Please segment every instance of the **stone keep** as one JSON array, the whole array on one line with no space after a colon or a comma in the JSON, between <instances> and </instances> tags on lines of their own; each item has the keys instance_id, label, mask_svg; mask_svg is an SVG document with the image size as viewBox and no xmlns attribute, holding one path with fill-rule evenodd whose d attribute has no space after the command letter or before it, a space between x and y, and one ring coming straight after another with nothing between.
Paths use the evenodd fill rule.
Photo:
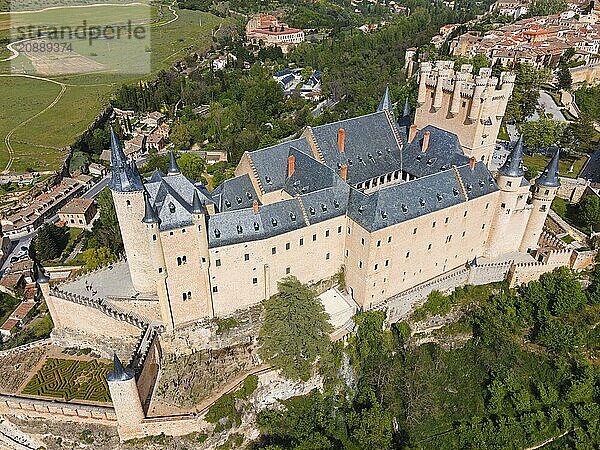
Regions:
<instances>
[{"instance_id":1,"label":"stone keep","mask_svg":"<svg viewBox=\"0 0 600 450\"><path fill-rule=\"evenodd\" d=\"M506 107L514 86L515 74L506 72L502 73L499 79L491 75L491 68L481 68L478 75L472 74L472 66L467 64L461 66L458 72L453 71L453 61L438 61L434 64L427 62L421 63L418 96L418 107L416 112L415 123L419 129L431 124L457 135L466 154L488 164L494 149L495 143Z\"/></svg>"}]
</instances>

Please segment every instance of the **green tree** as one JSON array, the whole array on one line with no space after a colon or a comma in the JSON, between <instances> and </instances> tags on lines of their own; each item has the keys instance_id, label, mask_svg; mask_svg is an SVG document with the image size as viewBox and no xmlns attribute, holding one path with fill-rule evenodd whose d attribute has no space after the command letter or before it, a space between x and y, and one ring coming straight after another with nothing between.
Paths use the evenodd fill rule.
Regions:
<instances>
[{"instance_id":1,"label":"green tree","mask_svg":"<svg viewBox=\"0 0 600 450\"><path fill-rule=\"evenodd\" d=\"M361 449L379 449L383 450L392 448L392 419L391 414L378 403L373 392L369 391L367 395L368 399L365 404L357 411L351 411L348 415L347 421L350 428L350 437L357 443Z\"/></svg>"},{"instance_id":2,"label":"green tree","mask_svg":"<svg viewBox=\"0 0 600 450\"><path fill-rule=\"evenodd\" d=\"M536 341L549 349L558 353L565 353L572 350L580 343L581 339L579 335L572 326L559 320L554 319L544 322L536 336Z\"/></svg>"},{"instance_id":3,"label":"green tree","mask_svg":"<svg viewBox=\"0 0 600 450\"><path fill-rule=\"evenodd\" d=\"M44 224L38 231L33 243L33 252L36 258L42 261L47 261L55 259L59 257L66 246L68 241L68 233L65 227L58 227L53 224Z\"/></svg>"},{"instance_id":4,"label":"green tree","mask_svg":"<svg viewBox=\"0 0 600 450\"><path fill-rule=\"evenodd\" d=\"M560 67L559 71L558 78L559 87L562 89L567 90L571 89L572 83L572 77L569 70L568 66L566 64L562 64Z\"/></svg>"},{"instance_id":5,"label":"green tree","mask_svg":"<svg viewBox=\"0 0 600 450\"><path fill-rule=\"evenodd\" d=\"M555 120L547 118L545 114L540 110L540 118L536 121L523 122L519 127L520 131L523 135L525 145L530 149L536 149L547 148L558 143L563 134L564 128L563 124Z\"/></svg>"},{"instance_id":6,"label":"green tree","mask_svg":"<svg viewBox=\"0 0 600 450\"><path fill-rule=\"evenodd\" d=\"M523 121L534 113L538 105L539 91L542 84L547 81L550 75L550 71L546 69L537 69L533 66L529 64L516 63L515 68L515 72L516 78L513 93L508 103L506 113L506 119L509 120Z\"/></svg>"},{"instance_id":7,"label":"green tree","mask_svg":"<svg viewBox=\"0 0 600 450\"><path fill-rule=\"evenodd\" d=\"M587 153L591 153L597 148L600 138L600 134L595 128L594 124L589 115L582 111L579 116L574 122L570 122L568 126L565 129L561 139L561 145L572 153L574 154Z\"/></svg>"},{"instance_id":8,"label":"green tree","mask_svg":"<svg viewBox=\"0 0 600 450\"><path fill-rule=\"evenodd\" d=\"M264 360L268 361L275 367L281 369L284 376L290 379L306 379L310 378L312 368L317 359L329 349L330 345L329 333L332 329L328 321L328 315L312 290L298 281L295 277L288 277L279 282L279 292L263 302L265 310L265 319L259 333L260 353Z\"/></svg>"},{"instance_id":9,"label":"green tree","mask_svg":"<svg viewBox=\"0 0 600 450\"><path fill-rule=\"evenodd\" d=\"M591 230L600 223L600 198L595 195L586 195L579 201L578 206L581 219L585 224Z\"/></svg>"},{"instance_id":10,"label":"green tree","mask_svg":"<svg viewBox=\"0 0 600 450\"><path fill-rule=\"evenodd\" d=\"M196 181L200 181L205 169L205 163L202 157L197 154L191 153L184 153L177 158L177 161L180 167L183 174L184 175L192 180Z\"/></svg>"},{"instance_id":11,"label":"green tree","mask_svg":"<svg viewBox=\"0 0 600 450\"><path fill-rule=\"evenodd\" d=\"M528 14L530 16L545 16L559 13L565 11L567 8L567 0L535 0L530 7Z\"/></svg>"},{"instance_id":12,"label":"green tree","mask_svg":"<svg viewBox=\"0 0 600 450\"><path fill-rule=\"evenodd\" d=\"M83 258L85 262L85 265L88 270L94 270L101 267L104 267L113 262L117 259L115 254L107 247L102 246L98 248L92 248L88 249L83 252Z\"/></svg>"},{"instance_id":13,"label":"green tree","mask_svg":"<svg viewBox=\"0 0 600 450\"><path fill-rule=\"evenodd\" d=\"M98 198L99 218L94 224L92 234L95 239L89 241L96 242L101 246L109 248L115 254L120 254L123 250L123 244L117 216L111 192L107 187L100 192Z\"/></svg>"}]
</instances>

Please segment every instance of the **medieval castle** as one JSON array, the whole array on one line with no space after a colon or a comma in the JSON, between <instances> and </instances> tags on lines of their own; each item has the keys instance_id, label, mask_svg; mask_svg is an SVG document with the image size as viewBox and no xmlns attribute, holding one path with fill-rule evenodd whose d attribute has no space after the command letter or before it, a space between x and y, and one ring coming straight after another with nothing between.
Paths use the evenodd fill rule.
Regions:
<instances>
[{"instance_id":1,"label":"medieval castle","mask_svg":"<svg viewBox=\"0 0 600 450\"><path fill-rule=\"evenodd\" d=\"M291 274L308 285L343 274L347 295L363 310L378 308L411 308L402 304L402 295L434 280L457 284L456 277L479 261L488 261L503 278L517 259L536 276L561 264L569 264L570 257L565 250L552 264L537 248L550 239L544 230L545 219L559 187L558 151L532 186L524 177L522 165L523 146L520 139L500 168L492 173L488 168L500 126L515 80L513 73L503 73L498 80L486 67L474 75L469 64L454 72L452 62L421 63L416 117L413 124L407 101L399 118L395 118L388 88L375 113L303 130L300 138L244 154L233 177L211 192L183 176L172 153L167 173L155 172L146 180L141 178L134 163L126 158L116 135L112 134L112 177L110 184L128 261L51 288L46 277L39 280L55 324L55 336L79 334L113 343L115 339L137 339L143 333L128 369L117 360L108 380L122 437L139 436L166 429L144 418L144 405L158 371L160 352L150 349L160 332L173 335L195 323L217 316L226 316L275 294L278 281Z\"/></svg>"}]
</instances>

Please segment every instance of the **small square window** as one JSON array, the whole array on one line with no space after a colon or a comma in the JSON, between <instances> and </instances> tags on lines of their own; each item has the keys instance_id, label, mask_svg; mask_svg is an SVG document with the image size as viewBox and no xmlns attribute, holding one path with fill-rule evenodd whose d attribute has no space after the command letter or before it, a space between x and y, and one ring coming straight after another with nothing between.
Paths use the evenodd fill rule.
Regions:
<instances>
[{"instance_id":1,"label":"small square window","mask_svg":"<svg viewBox=\"0 0 600 450\"><path fill-rule=\"evenodd\" d=\"M277 247L272 247L271 251L273 256L274 255L275 255L277 251L276 248Z\"/></svg>"},{"instance_id":2,"label":"small square window","mask_svg":"<svg viewBox=\"0 0 600 450\"><path fill-rule=\"evenodd\" d=\"M512 181L507 181L506 184L507 187L511 187L512 185Z\"/></svg>"},{"instance_id":3,"label":"small square window","mask_svg":"<svg viewBox=\"0 0 600 450\"><path fill-rule=\"evenodd\" d=\"M342 226L338 226L338 231L337 229L338 234L341 234L342 230Z\"/></svg>"},{"instance_id":4,"label":"small square window","mask_svg":"<svg viewBox=\"0 0 600 450\"><path fill-rule=\"evenodd\" d=\"M489 205L489 203L486 203L485 208L486 209L488 209Z\"/></svg>"},{"instance_id":5,"label":"small square window","mask_svg":"<svg viewBox=\"0 0 600 450\"><path fill-rule=\"evenodd\" d=\"M462 233L462 237L465 237L466 231L463 231Z\"/></svg>"},{"instance_id":6,"label":"small square window","mask_svg":"<svg viewBox=\"0 0 600 450\"><path fill-rule=\"evenodd\" d=\"M244 255L244 259L245 261L249 261L249 254L247 253L245 254Z\"/></svg>"},{"instance_id":7,"label":"small square window","mask_svg":"<svg viewBox=\"0 0 600 450\"><path fill-rule=\"evenodd\" d=\"M361 245L363 245L364 247L365 243L365 239L363 238L361 238Z\"/></svg>"},{"instance_id":8,"label":"small square window","mask_svg":"<svg viewBox=\"0 0 600 450\"><path fill-rule=\"evenodd\" d=\"M218 288L217 286L213 286L212 289L213 293L217 293L218 292Z\"/></svg>"},{"instance_id":9,"label":"small square window","mask_svg":"<svg viewBox=\"0 0 600 450\"><path fill-rule=\"evenodd\" d=\"M449 217L446 217L445 220L446 225L447 224L449 220Z\"/></svg>"},{"instance_id":10,"label":"small square window","mask_svg":"<svg viewBox=\"0 0 600 450\"><path fill-rule=\"evenodd\" d=\"M181 232L184 233L186 232L186 230L184 227Z\"/></svg>"},{"instance_id":11,"label":"small square window","mask_svg":"<svg viewBox=\"0 0 600 450\"><path fill-rule=\"evenodd\" d=\"M347 248L345 251L345 256L348 257L349 255L349 251Z\"/></svg>"},{"instance_id":12,"label":"small square window","mask_svg":"<svg viewBox=\"0 0 600 450\"><path fill-rule=\"evenodd\" d=\"M485 224L482 224L482 230L485 229Z\"/></svg>"},{"instance_id":13,"label":"small square window","mask_svg":"<svg viewBox=\"0 0 600 450\"><path fill-rule=\"evenodd\" d=\"M286 243L286 247L285 245L286 250L290 250L290 243Z\"/></svg>"},{"instance_id":14,"label":"small square window","mask_svg":"<svg viewBox=\"0 0 600 450\"><path fill-rule=\"evenodd\" d=\"M221 261L220 259L216 259L215 262L215 264L217 267L221 266Z\"/></svg>"},{"instance_id":15,"label":"small square window","mask_svg":"<svg viewBox=\"0 0 600 450\"><path fill-rule=\"evenodd\" d=\"M316 241L317 240L317 236L318 235L314 234L312 236L312 241Z\"/></svg>"},{"instance_id":16,"label":"small square window","mask_svg":"<svg viewBox=\"0 0 600 450\"><path fill-rule=\"evenodd\" d=\"M436 224L435 220L434 222L433 220L432 227L433 228L435 228Z\"/></svg>"},{"instance_id":17,"label":"small square window","mask_svg":"<svg viewBox=\"0 0 600 450\"><path fill-rule=\"evenodd\" d=\"M467 215L468 211L464 211L464 213L463 217L467 217Z\"/></svg>"},{"instance_id":18,"label":"small square window","mask_svg":"<svg viewBox=\"0 0 600 450\"><path fill-rule=\"evenodd\" d=\"M385 260L385 267L388 267L389 265L389 259Z\"/></svg>"},{"instance_id":19,"label":"small square window","mask_svg":"<svg viewBox=\"0 0 600 450\"><path fill-rule=\"evenodd\" d=\"M351 234L351 229L349 226L347 229L347 233L350 234Z\"/></svg>"},{"instance_id":20,"label":"small square window","mask_svg":"<svg viewBox=\"0 0 600 450\"><path fill-rule=\"evenodd\" d=\"M158 268L158 273L162 273L163 272L163 268L161 267Z\"/></svg>"},{"instance_id":21,"label":"small square window","mask_svg":"<svg viewBox=\"0 0 600 450\"><path fill-rule=\"evenodd\" d=\"M290 267L286 267L285 271L286 275L290 274L291 270L291 269Z\"/></svg>"},{"instance_id":22,"label":"small square window","mask_svg":"<svg viewBox=\"0 0 600 450\"><path fill-rule=\"evenodd\" d=\"M173 231L170 231L169 235L170 233L170 236L173 236L174 232L173 234Z\"/></svg>"},{"instance_id":23,"label":"small square window","mask_svg":"<svg viewBox=\"0 0 600 450\"><path fill-rule=\"evenodd\" d=\"M326 255L325 259L328 260L330 259L330 253L326 253Z\"/></svg>"},{"instance_id":24,"label":"small square window","mask_svg":"<svg viewBox=\"0 0 600 450\"><path fill-rule=\"evenodd\" d=\"M378 269L378 264L375 264L374 266L374 270L377 271Z\"/></svg>"},{"instance_id":25,"label":"small square window","mask_svg":"<svg viewBox=\"0 0 600 450\"><path fill-rule=\"evenodd\" d=\"M381 240L378 240L376 244L377 247L380 247L381 245Z\"/></svg>"},{"instance_id":26,"label":"small square window","mask_svg":"<svg viewBox=\"0 0 600 450\"><path fill-rule=\"evenodd\" d=\"M330 232L331 231L327 230L325 232L325 237L329 237Z\"/></svg>"},{"instance_id":27,"label":"small square window","mask_svg":"<svg viewBox=\"0 0 600 450\"><path fill-rule=\"evenodd\" d=\"M391 243L392 239L392 236L388 236L387 242L390 243Z\"/></svg>"},{"instance_id":28,"label":"small square window","mask_svg":"<svg viewBox=\"0 0 600 450\"><path fill-rule=\"evenodd\" d=\"M299 246L302 246L304 242L303 238L300 238L299 241Z\"/></svg>"},{"instance_id":29,"label":"small square window","mask_svg":"<svg viewBox=\"0 0 600 450\"><path fill-rule=\"evenodd\" d=\"M406 258L409 258L410 254L410 252L407 252L406 254Z\"/></svg>"},{"instance_id":30,"label":"small square window","mask_svg":"<svg viewBox=\"0 0 600 450\"><path fill-rule=\"evenodd\" d=\"M413 234L416 234L417 232L417 228L414 228L413 230Z\"/></svg>"},{"instance_id":31,"label":"small square window","mask_svg":"<svg viewBox=\"0 0 600 450\"><path fill-rule=\"evenodd\" d=\"M156 241L157 240L157 236L155 233L153 236L153 241Z\"/></svg>"},{"instance_id":32,"label":"small square window","mask_svg":"<svg viewBox=\"0 0 600 450\"><path fill-rule=\"evenodd\" d=\"M428 250L431 250L432 246L431 242L428 246Z\"/></svg>"},{"instance_id":33,"label":"small square window","mask_svg":"<svg viewBox=\"0 0 600 450\"><path fill-rule=\"evenodd\" d=\"M254 284L257 284L258 280L255 276L252 280L253 285Z\"/></svg>"},{"instance_id":34,"label":"small square window","mask_svg":"<svg viewBox=\"0 0 600 450\"><path fill-rule=\"evenodd\" d=\"M361 261L359 261L359 268L362 268L363 266L363 262Z\"/></svg>"}]
</instances>

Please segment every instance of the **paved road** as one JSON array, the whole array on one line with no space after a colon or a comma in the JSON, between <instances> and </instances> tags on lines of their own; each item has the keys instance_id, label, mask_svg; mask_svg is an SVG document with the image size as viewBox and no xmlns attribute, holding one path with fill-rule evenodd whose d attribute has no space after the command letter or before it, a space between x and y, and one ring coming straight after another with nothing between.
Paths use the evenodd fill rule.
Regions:
<instances>
[{"instance_id":1,"label":"paved road","mask_svg":"<svg viewBox=\"0 0 600 450\"><path fill-rule=\"evenodd\" d=\"M545 113L551 115L553 119L562 122L568 122L564 116L561 111L561 108L555 103L553 98L545 91L541 90L540 95L538 102L539 107L543 109ZM539 120L539 116L537 110L533 115L526 119L529 121Z\"/></svg>"},{"instance_id":2,"label":"paved road","mask_svg":"<svg viewBox=\"0 0 600 450\"><path fill-rule=\"evenodd\" d=\"M110 175L106 175L106 176L102 178L102 179L86 192L82 195L82 198L94 198L107 186L110 179Z\"/></svg>"}]
</instances>

